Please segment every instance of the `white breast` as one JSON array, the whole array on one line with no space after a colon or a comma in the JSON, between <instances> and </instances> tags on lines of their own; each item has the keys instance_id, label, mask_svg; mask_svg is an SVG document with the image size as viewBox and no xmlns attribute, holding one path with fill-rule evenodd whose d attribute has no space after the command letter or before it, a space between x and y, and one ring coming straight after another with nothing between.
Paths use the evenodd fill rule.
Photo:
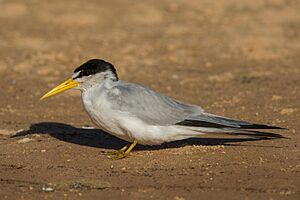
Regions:
<instances>
[{"instance_id":1,"label":"white breast","mask_svg":"<svg viewBox=\"0 0 300 200\"><path fill-rule=\"evenodd\" d=\"M106 90L102 88L98 88L94 87L96 88L91 88L88 90L82 92L82 100L84 107L86 111L89 115L94 123L101 129L115 136L127 141L132 142L133 140L128 133L128 131L123 128L120 123L119 116L119 114L115 111L111 109L111 104L107 99L106 95Z\"/></svg>"}]
</instances>

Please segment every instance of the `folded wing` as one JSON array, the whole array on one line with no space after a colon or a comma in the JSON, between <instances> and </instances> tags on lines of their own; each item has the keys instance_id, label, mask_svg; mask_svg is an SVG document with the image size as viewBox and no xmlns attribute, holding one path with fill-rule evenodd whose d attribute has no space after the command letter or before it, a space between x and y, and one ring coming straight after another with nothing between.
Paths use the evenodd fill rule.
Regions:
<instances>
[{"instance_id":1,"label":"folded wing","mask_svg":"<svg viewBox=\"0 0 300 200\"><path fill-rule=\"evenodd\" d=\"M258 124L248 122L224 117L207 113L200 107L198 106L181 102L153 91L140 85L124 82L123 82L119 85L118 85L109 93L110 101L114 101L113 105L115 110L125 112L130 115L142 120L146 123L152 125L160 125L164 126L173 125L185 127L201 132L204 130L208 133L217 132L231 134L243 133L243 135L250 135L281 136L277 134L267 133L263 134L262 132L255 131L252 129L284 129L280 127Z\"/></svg>"}]
</instances>

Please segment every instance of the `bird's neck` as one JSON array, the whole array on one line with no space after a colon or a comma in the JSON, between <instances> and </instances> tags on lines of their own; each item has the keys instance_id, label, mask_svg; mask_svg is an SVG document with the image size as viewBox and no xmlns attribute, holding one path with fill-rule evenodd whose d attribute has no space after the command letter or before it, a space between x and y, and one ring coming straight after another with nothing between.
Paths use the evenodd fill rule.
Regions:
<instances>
[{"instance_id":1,"label":"bird's neck","mask_svg":"<svg viewBox=\"0 0 300 200\"><path fill-rule=\"evenodd\" d=\"M106 89L110 89L116 85L117 83L118 85L119 80L117 79L105 79L105 82L104 80L103 84Z\"/></svg>"},{"instance_id":2,"label":"bird's neck","mask_svg":"<svg viewBox=\"0 0 300 200\"><path fill-rule=\"evenodd\" d=\"M115 80L107 78L108 79L103 79L102 81L96 80L91 80L88 82L81 84L79 88L77 88L83 92L91 91L97 89L97 90L102 89L110 89L116 85L119 81L120 80Z\"/></svg>"},{"instance_id":3,"label":"bird's neck","mask_svg":"<svg viewBox=\"0 0 300 200\"><path fill-rule=\"evenodd\" d=\"M102 82L101 83L95 84L93 86L86 88L82 90L82 99L85 109L89 114L93 114L93 112L97 106L99 107L99 104L105 102L105 98L108 91L112 89L117 83L118 85L118 81L108 80Z\"/></svg>"}]
</instances>

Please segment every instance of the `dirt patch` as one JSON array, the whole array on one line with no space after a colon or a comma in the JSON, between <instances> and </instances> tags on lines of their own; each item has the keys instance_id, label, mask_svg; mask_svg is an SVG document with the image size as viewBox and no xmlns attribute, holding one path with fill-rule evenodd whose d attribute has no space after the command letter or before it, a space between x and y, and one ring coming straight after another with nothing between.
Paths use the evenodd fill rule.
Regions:
<instances>
[{"instance_id":1,"label":"dirt patch","mask_svg":"<svg viewBox=\"0 0 300 200\"><path fill-rule=\"evenodd\" d=\"M1 1L0 22L3 26L0 30L0 93L0 179L0 194L3 199L174 199L300 199L300 156L299 142L300 94L299 90L300 80L300 5L298 1L288 0L243 2L235 0L212 1L208 0L166 1L136 2L128 1L54 1L50 3L14 1ZM175 142L153 147L138 146L127 159L115 161L108 159L104 153L121 147L127 143L98 130L86 127L94 126L82 108L79 92L70 91L44 101L38 100L47 90L70 77L72 70L89 58L102 58L113 63L117 68L121 79L142 84L180 100L200 105L210 112L226 116L254 122L273 124L289 129L279 132L288 138L272 140L252 138L207 137Z\"/></svg>"}]
</instances>

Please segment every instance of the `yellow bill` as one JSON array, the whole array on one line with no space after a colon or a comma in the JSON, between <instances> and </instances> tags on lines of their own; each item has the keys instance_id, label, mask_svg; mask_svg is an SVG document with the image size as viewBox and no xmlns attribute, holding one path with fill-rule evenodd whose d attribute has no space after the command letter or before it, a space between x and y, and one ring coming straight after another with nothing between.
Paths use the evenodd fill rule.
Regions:
<instances>
[{"instance_id":1,"label":"yellow bill","mask_svg":"<svg viewBox=\"0 0 300 200\"><path fill-rule=\"evenodd\" d=\"M43 96L40 98L41 100L49 97L62 92L69 89L76 87L79 83L74 81L71 78L57 86L48 92Z\"/></svg>"}]
</instances>

